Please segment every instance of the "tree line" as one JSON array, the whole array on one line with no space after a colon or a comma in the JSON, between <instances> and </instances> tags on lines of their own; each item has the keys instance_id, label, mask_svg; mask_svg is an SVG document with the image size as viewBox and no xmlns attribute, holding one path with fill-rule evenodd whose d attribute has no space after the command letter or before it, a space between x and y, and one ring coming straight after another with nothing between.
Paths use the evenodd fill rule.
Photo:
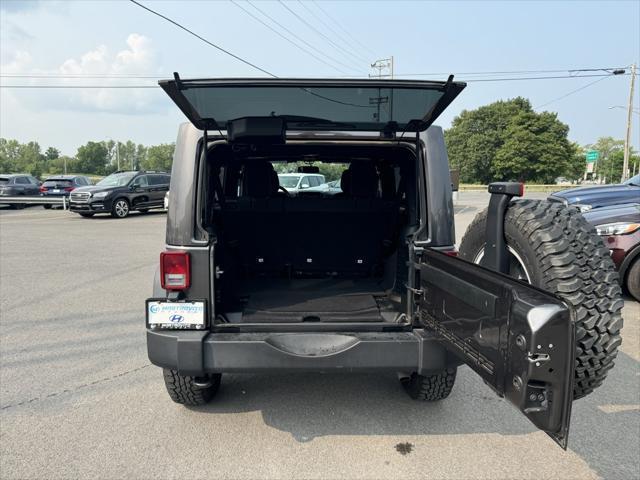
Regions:
<instances>
[{"instance_id":1,"label":"tree line","mask_svg":"<svg viewBox=\"0 0 640 480\"><path fill-rule=\"evenodd\" d=\"M460 182L486 184L493 181L507 181L512 180L544 184L555 183L557 178L562 177L577 184L584 179L586 164L585 154L589 150L596 150L601 154L596 169L597 177L612 184L621 181L624 152L624 142L610 137L603 137L593 144L582 146L568 140L569 127L558 119L555 113L534 111L529 100L519 97L510 100L500 101L471 110L465 110L453 120L451 128L445 131L445 139L452 168L460 170ZM628 167L637 173L640 157L632 153Z\"/></svg>"},{"instance_id":2,"label":"tree line","mask_svg":"<svg viewBox=\"0 0 640 480\"><path fill-rule=\"evenodd\" d=\"M624 142L610 137L602 137L592 144L582 146L568 140L569 127L558 119L555 113L534 111L529 100L519 97L509 100L502 100L471 110L465 110L453 120L451 127L444 132L452 168L459 169L461 183L486 184L493 181L519 181L548 184L561 177L578 184L585 176L587 150L596 150L601 154L594 171L598 178L609 183L617 183L621 178L624 153ZM0 138L0 173L23 172L37 176L65 173L79 173L95 175L106 175L118 169L136 169L170 171L175 144L147 146L130 141L116 142L112 140L99 142L90 141L79 147L74 157L62 156L56 148L50 147L43 151L38 143L34 141L22 144L17 141ZM344 166L318 163L319 168L328 181L338 179ZM640 170L640 157L633 152L628 165L632 174ZM282 165L279 174L294 167Z\"/></svg>"},{"instance_id":3,"label":"tree line","mask_svg":"<svg viewBox=\"0 0 640 480\"><path fill-rule=\"evenodd\" d=\"M45 150L35 141L21 143L13 139L0 138L0 173L29 173L37 177L54 174L70 173L103 176L118 170L118 165L121 170L144 170L171 171L174 150L176 144L162 144L150 146L135 143L129 140L125 142L117 142L112 140L99 142L90 141L78 148L76 153L73 157L61 155L60 151L53 147L49 147Z\"/></svg>"}]
</instances>

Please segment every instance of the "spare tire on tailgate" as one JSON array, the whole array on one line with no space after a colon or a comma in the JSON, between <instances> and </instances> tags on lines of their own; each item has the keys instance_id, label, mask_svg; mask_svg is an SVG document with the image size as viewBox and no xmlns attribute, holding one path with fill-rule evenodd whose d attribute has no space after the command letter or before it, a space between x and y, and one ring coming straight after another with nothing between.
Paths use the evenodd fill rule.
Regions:
<instances>
[{"instance_id":1,"label":"spare tire on tailgate","mask_svg":"<svg viewBox=\"0 0 640 480\"><path fill-rule=\"evenodd\" d=\"M576 209L559 203L538 200L518 199L510 203L505 218L505 236L510 255L510 275L539 287L560 297L576 310L576 358L574 384L574 399L580 398L590 393L603 382L608 372L613 366L621 340L620 332L622 325L621 311L623 304L617 273L609 252L602 240ZM487 210L477 216L467 229L460 246L460 258L479 264L484 253Z\"/></svg>"}]
</instances>

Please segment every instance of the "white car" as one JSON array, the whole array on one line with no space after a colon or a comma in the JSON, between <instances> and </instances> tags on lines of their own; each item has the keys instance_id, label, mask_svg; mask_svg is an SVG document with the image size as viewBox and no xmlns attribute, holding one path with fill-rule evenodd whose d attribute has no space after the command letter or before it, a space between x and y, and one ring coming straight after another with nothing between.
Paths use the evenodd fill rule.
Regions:
<instances>
[{"instance_id":1,"label":"white car","mask_svg":"<svg viewBox=\"0 0 640 480\"><path fill-rule=\"evenodd\" d=\"M328 191L328 187L324 175L308 173L288 173L286 174L279 174L278 177L280 186L290 193L296 193L300 191Z\"/></svg>"},{"instance_id":2,"label":"white car","mask_svg":"<svg viewBox=\"0 0 640 480\"><path fill-rule=\"evenodd\" d=\"M169 206L169 192L168 190L165 194L164 199L164 210L167 211Z\"/></svg>"}]
</instances>

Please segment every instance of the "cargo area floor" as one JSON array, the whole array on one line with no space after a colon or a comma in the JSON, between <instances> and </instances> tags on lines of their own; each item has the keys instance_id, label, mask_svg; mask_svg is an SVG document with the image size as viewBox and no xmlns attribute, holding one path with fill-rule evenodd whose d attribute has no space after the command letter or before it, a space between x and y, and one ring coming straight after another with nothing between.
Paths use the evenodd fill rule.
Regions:
<instances>
[{"instance_id":1,"label":"cargo area floor","mask_svg":"<svg viewBox=\"0 0 640 480\"><path fill-rule=\"evenodd\" d=\"M396 312L384 285L380 279L346 279L323 278L319 279L259 279L250 281L244 290L243 301L244 306L241 316L234 314L226 315L231 322L252 323L326 322L389 322L395 320Z\"/></svg>"}]
</instances>

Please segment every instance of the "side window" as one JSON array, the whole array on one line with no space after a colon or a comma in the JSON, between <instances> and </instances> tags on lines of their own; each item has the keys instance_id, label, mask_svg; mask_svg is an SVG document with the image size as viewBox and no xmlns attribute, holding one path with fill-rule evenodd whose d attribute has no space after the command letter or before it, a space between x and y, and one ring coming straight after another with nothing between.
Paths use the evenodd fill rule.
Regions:
<instances>
[{"instance_id":1,"label":"side window","mask_svg":"<svg viewBox=\"0 0 640 480\"><path fill-rule=\"evenodd\" d=\"M147 176L145 175L144 175L137 177L134 181L134 186L141 187L148 187L148 183Z\"/></svg>"},{"instance_id":2,"label":"side window","mask_svg":"<svg viewBox=\"0 0 640 480\"><path fill-rule=\"evenodd\" d=\"M300 189L308 188L311 186L310 181L310 177L306 176L304 177L303 177L300 183Z\"/></svg>"},{"instance_id":3,"label":"side window","mask_svg":"<svg viewBox=\"0 0 640 480\"><path fill-rule=\"evenodd\" d=\"M162 184L166 185L170 185L170 179L171 179L170 175L162 175Z\"/></svg>"},{"instance_id":4,"label":"side window","mask_svg":"<svg viewBox=\"0 0 640 480\"><path fill-rule=\"evenodd\" d=\"M151 186L155 186L160 184L160 176L158 175L148 175L147 178L148 184Z\"/></svg>"},{"instance_id":5,"label":"side window","mask_svg":"<svg viewBox=\"0 0 640 480\"><path fill-rule=\"evenodd\" d=\"M37 185L39 184L39 180L32 176L31 176L27 178L29 180L31 184Z\"/></svg>"},{"instance_id":6,"label":"side window","mask_svg":"<svg viewBox=\"0 0 640 480\"><path fill-rule=\"evenodd\" d=\"M312 177L312 186L316 187L320 185L321 183L320 177Z\"/></svg>"},{"instance_id":7,"label":"side window","mask_svg":"<svg viewBox=\"0 0 640 480\"><path fill-rule=\"evenodd\" d=\"M30 183L27 177L16 177L15 182L17 184L28 184Z\"/></svg>"}]
</instances>

